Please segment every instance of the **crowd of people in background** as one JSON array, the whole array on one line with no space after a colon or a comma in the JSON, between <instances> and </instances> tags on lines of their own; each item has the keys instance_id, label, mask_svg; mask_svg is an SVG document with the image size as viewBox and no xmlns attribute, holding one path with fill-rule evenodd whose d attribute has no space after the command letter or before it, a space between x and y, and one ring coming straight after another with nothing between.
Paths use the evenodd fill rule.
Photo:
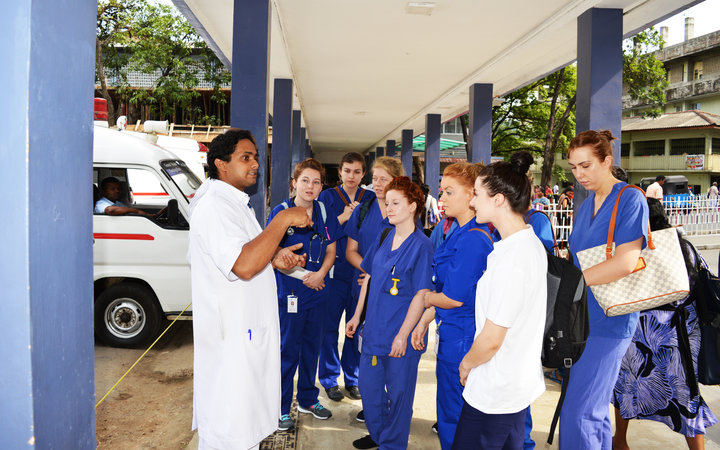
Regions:
<instances>
[{"instance_id":1,"label":"crowd of people in background","mask_svg":"<svg viewBox=\"0 0 720 450\"><path fill-rule=\"evenodd\" d=\"M583 354L573 366L570 379L556 373L545 376L568 386L560 417L560 447L567 449L626 449L629 419L658 420L686 437L690 449L703 448L706 429L717 422L687 371L697 371L698 330L692 295L672 309L607 317L593 296L592 286L610 283L632 273L648 238L648 222L653 229L668 226L661 204L633 189L618 199L620 190L628 184L617 177L612 158L612 134L608 131L586 131L571 140L567 157L575 179L590 194L572 217L573 188L534 186L528 171L533 161L531 154L518 150L508 160L489 164L454 163L445 168L441 181L440 208L426 186L411 181L397 158L379 157L369 169L361 155L349 152L339 161L340 185L323 188L325 168L313 158L301 162L293 169L291 196L273 208L263 231L255 220L245 190L257 180L257 149L250 133L232 129L212 142L208 156L211 172L191 203L190 261L193 277L195 360L194 425L199 428L200 448L257 448L261 440L276 429L286 430L296 426L289 412L295 395L299 412L323 421L333 417L329 405L321 402L316 376L330 401L340 401L346 396L363 401L356 418L365 423L369 434L351 443L356 448L407 449L420 358L429 346L428 329L435 320L437 431L442 449L533 448L531 404L545 391L541 355L547 304L547 254L563 249L580 269L575 253L606 243L613 204L619 202L614 257L582 272L587 284L590 332ZM681 346L674 337L673 314L683 314L690 346ZM697 277L690 244L684 242L689 278ZM573 219L572 233L556 234L553 227ZM615 404L617 429L613 438L608 402ZM338 331L344 315L346 338L340 350ZM371 186L360 185L366 170L371 170ZM683 352L694 364L681 366L679 355ZM519 261L522 265L522 283L517 276Z\"/></svg>"}]
</instances>

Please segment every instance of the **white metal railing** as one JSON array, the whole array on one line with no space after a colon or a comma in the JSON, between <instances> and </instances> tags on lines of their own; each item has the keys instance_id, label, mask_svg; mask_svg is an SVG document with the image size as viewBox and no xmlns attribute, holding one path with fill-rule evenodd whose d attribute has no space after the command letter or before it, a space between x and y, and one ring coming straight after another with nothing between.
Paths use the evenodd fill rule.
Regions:
<instances>
[{"instance_id":1,"label":"white metal railing","mask_svg":"<svg viewBox=\"0 0 720 450\"><path fill-rule=\"evenodd\" d=\"M682 226L687 235L715 235L720 234L720 198L710 198L705 194L692 197L686 200L664 201L665 208L671 225L676 226Z\"/></svg>"},{"instance_id":2,"label":"white metal railing","mask_svg":"<svg viewBox=\"0 0 720 450\"><path fill-rule=\"evenodd\" d=\"M671 198L665 200L664 205L671 226L682 226L687 235L720 235L720 198L710 199L705 193L688 198ZM558 205L551 201L550 205L545 206L541 209L551 220L559 248L563 249L567 248L567 241L573 227L572 205L569 209L560 209Z\"/></svg>"}]
</instances>

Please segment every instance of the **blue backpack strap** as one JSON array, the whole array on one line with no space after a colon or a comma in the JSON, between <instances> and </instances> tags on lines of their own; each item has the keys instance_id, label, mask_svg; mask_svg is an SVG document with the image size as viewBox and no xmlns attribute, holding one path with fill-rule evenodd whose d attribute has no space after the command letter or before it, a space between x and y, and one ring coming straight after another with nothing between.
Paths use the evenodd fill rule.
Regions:
<instances>
[{"instance_id":1,"label":"blue backpack strap","mask_svg":"<svg viewBox=\"0 0 720 450\"><path fill-rule=\"evenodd\" d=\"M288 203L286 202L288 201L283 201L281 204L281 205L283 208L284 209L288 209L289 207Z\"/></svg>"}]
</instances>

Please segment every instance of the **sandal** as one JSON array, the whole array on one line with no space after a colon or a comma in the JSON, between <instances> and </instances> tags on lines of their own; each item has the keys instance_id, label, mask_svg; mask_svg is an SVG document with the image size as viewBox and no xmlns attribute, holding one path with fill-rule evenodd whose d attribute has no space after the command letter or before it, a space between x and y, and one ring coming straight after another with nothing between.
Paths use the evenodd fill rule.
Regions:
<instances>
[{"instance_id":1,"label":"sandal","mask_svg":"<svg viewBox=\"0 0 720 450\"><path fill-rule=\"evenodd\" d=\"M544 372L544 376L548 379L559 384L562 384L562 380L563 380L562 376L560 376L557 369L550 371Z\"/></svg>"}]
</instances>

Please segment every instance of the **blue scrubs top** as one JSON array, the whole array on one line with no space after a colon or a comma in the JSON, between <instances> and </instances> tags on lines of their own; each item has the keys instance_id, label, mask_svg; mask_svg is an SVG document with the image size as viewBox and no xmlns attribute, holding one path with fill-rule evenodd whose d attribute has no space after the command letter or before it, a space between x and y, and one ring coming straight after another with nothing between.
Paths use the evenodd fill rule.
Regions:
<instances>
[{"instance_id":1,"label":"blue scrubs top","mask_svg":"<svg viewBox=\"0 0 720 450\"><path fill-rule=\"evenodd\" d=\"M434 256L434 275L436 287L436 292L441 292L451 299L463 303L461 307L450 309L436 308L435 318L438 323L442 322L441 327L443 340L451 340L469 338L474 338L475 332L475 297L477 283L486 269L487 257L493 250L493 244L489 236L490 232L487 224L478 224L474 218L463 226L454 230L438 248ZM478 228L484 230L488 235L480 231L474 230Z\"/></svg>"},{"instance_id":2,"label":"blue scrubs top","mask_svg":"<svg viewBox=\"0 0 720 450\"><path fill-rule=\"evenodd\" d=\"M378 249L381 230L363 258L362 267L371 277L366 316L363 332L363 353L374 355L389 355L393 340L399 331L406 316L411 302L416 293L423 289L433 289L432 270L433 246L428 237L418 228L395 250L391 250L395 231L394 226ZM414 352L420 355L423 351L414 350L410 344L411 334L408 338L407 354ZM391 295L390 291L395 285L398 290L397 295Z\"/></svg>"},{"instance_id":3,"label":"blue scrubs top","mask_svg":"<svg viewBox=\"0 0 720 450\"><path fill-rule=\"evenodd\" d=\"M358 242L358 250L360 255L364 257L368 249L373 246L378 239L383 229L389 227L394 227L389 222L387 217L383 218L379 207L377 197L372 202L366 215L359 229L358 225L360 214L360 209L359 207L354 210L350 218L345 224L344 229L346 235Z\"/></svg>"},{"instance_id":4,"label":"blue scrubs top","mask_svg":"<svg viewBox=\"0 0 720 450\"><path fill-rule=\"evenodd\" d=\"M531 209L524 215L525 223L530 224L535 234L541 241L548 251L554 252L555 242L555 238L553 233L552 224L549 217L545 214L533 209ZM496 228L493 233L493 238L497 241L502 240L499 232Z\"/></svg>"},{"instance_id":5,"label":"blue scrubs top","mask_svg":"<svg viewBox=\"0 0 720 450\"><path fill-rule=\"evenodd\" d=\"M453 231L458 228L458 224L456 220L452 220L450 227L446 235L444 232L444 228L446 223L447 223L448 217L444 217L440 222L433 230L430 237L435 249L439 248L443 241L448 238Z\"/></svg>"},{"instance_id":6,"label":"blue scrubs top","mask_svg":"<svg viewBox=\"0 0 720 450\"><path fill-rule=\"evenodd\" d=\"M313 226L304 228L290 227L279 246L286 247L299 243L304 246L295 253L307 255L305 268L310 271L318 271L322 265L328 245L336 241L344 235L335 215L326 210L327 217L324 222L317 199L313 204L313 211L312 216ZM315 306L326 298L327 294L326 289L316 291L304 285L301 280L285 275L277 270L275 272L277 286L279 309L287 308L287 295L292 294L298 296L298 311L307 310ZM280 212L285 209L282 204L275 207L271 212L268 218L267 224ZM289 207L295 206L294 198L285 200Z\"/></svg>"},{"instance_id":7,"label":"blue scrubs top","mask_svg":"<svg viewBox=\"0 0 720 450\"><path fill-rule=\"evenodd\" d=\"M346 236L337 240L336 249L336 258L333 271L333 278L345 281L352 281L355 270L347 261L345 256L346 252L347 240ZM345 204L334 188L323 190L320 194L318 200L325 204L328 214L333 214L336 218L344 212ZM363 191L361 203L370 202L376 198L375 192L371 191L359 187L353 200L350 200L349 196L343 188L339 187L341 194L347 202L357 201Z\"/></svg>"},{"instance_id":8,"label":"blue scrubs top","mask_svg":"<svg viewBox=\"0 0 720 450\"><path fill-rule=\"evenodd\" d=\"M593 219L595 193L591 191L578 209L569 242L569 246L574 258L575 266L580 267L576 255L580 251L600 245L606 244L611 214L619 192L628 183L620 182L614 185L610 193L601 206ZM627 189L620 198L617 215L614 239L616 247L643 237L643 249L647 243L649 212L646 197L636 189ZM608 318L595 299L591 289L587 288L590 325L590 335L614 338L625 338L633 336L639 316L638 312Z\"/></svg>"}]
</instances>

